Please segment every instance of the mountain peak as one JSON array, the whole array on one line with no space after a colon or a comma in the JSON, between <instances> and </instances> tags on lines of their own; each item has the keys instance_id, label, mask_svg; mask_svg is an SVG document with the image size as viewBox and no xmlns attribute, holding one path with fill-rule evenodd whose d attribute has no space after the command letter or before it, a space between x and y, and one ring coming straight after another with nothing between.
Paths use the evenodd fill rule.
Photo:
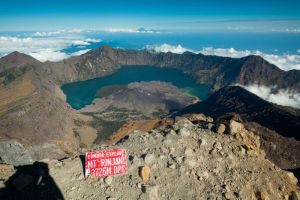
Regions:
<instances>
[{"instance_id":1,"label":"mountain peak","mask_svg":"<svg viewBox=\"0 0 300 200\"><path fill-rule=\"evenodd\" d=\"M99 48L103 51L110 51L114 50L111 46L105 45Z\"/></svg>"},{"instance_id":2,"label":"mountain peak","mask_svg":"<svg viewBox=\"0 0 300 200\"><path fill-rule=\"evenodd\" d=\"M1 58L0 59L0 71L1 71L12 68L17 68L22 67L26 65L30 65L39 64L40 62L34 58L26 54L18 52L19 51L15 51Z\"/></svg>"}]
</instances>

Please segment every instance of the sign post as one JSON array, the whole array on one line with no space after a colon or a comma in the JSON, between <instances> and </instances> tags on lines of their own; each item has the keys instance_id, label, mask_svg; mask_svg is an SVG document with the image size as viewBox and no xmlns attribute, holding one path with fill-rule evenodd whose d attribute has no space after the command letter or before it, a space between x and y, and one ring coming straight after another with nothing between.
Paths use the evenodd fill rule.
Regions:
<instances>
[{"instance_id":1,"label":"sign post","mask_svg":"<svg viewBox=\"0 0 300 200\"><path fill-rule=\"evenodd\" d=\"M113 176L119 174L125 174L127 170L127 163L126 150L124 149L116 149L114 150L107 150L96 152L88 152L86 153L85 162L85 177L92 175L99 177L109 176Z\"/></svg>"}]
</instances>

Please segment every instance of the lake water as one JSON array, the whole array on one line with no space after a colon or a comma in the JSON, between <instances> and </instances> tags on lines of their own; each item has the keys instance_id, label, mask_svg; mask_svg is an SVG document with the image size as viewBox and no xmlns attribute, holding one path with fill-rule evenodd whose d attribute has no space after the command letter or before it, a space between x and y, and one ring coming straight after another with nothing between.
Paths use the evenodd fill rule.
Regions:
<instances>
[{"instance_id":1,"label":"lake water","mask_svg":"<svg viewBox=\"0 0 300 200\"><path fill-rule=\"evenodd\" d=\"M67 102L75 109L80 109L87 105L91 104L93 100L97 97L96 94L98 90L104 87L112 85L124 85L128 84L132 82L149 81L158 81L169 82L176 86L185 90L190 94L197 97L201 100L204 100L209 95L210 91L210 86L203 84L198 84L188 75L177 69L171 68L162 68L150 66L124 66L119 70L115 73L109 76L83 81L71 83L66 84L62 86L62 91L66 94L67 98Z\"/></svg>"}]
</instances>

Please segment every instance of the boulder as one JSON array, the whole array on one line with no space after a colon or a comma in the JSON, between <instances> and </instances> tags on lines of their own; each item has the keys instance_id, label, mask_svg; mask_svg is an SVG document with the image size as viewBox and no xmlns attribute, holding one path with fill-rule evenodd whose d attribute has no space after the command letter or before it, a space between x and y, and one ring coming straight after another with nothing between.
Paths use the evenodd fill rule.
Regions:
<instances>
[{"instance_id":1,"label":"boulder","mask_svg":"<svg viewBox=\"0 0 300 200\"><path fill-rule=\"evenodd\" d=\"M221 124L218 125L216 131L218 132L216 133L223 134L224 133L226 129L225 125L221 123Z\"/></svg>"},{"instance_id":2,"label":"boulder","mask_svg":"<svg viewBox=\"0 0 300 200\"><path fill-rule=\"evenodd\" d=\"M183 137L187 137L190 136L190 131L186 128L185 127L181 128L178 132L178 136L179 135Z\"/></svg>"},{"instance_id":3,"label":"boulder","mask_svg":"<svg viewBox=\"0 0 300 200\"><path fill-rule=\"evenodd\" d=\"M145 182L149 181L150 177L150 173L151 171L149 166L145 165L141 167L140 166L139 173L139 174L143 181Z\"/></svg>"}]
</instances>

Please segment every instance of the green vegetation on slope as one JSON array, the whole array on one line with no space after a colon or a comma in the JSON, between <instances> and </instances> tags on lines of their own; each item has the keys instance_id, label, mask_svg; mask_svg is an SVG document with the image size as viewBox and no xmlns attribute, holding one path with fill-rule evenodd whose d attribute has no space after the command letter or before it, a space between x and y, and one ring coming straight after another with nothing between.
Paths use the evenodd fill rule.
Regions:
<instances>
[{"instance_id":1,"label":"green vegetation on slope","mask_svg":"<svg viewBox=\"0 0 300 200\"><path fill-rule=\"evenodd\" d=\"M5 85L7 85L13 81L17 78L24 74L30 69L30 66L25 66L27 67L17 68L8 69L0 73L0 78L1 82Z\"/></svg>"}]
</instances>

